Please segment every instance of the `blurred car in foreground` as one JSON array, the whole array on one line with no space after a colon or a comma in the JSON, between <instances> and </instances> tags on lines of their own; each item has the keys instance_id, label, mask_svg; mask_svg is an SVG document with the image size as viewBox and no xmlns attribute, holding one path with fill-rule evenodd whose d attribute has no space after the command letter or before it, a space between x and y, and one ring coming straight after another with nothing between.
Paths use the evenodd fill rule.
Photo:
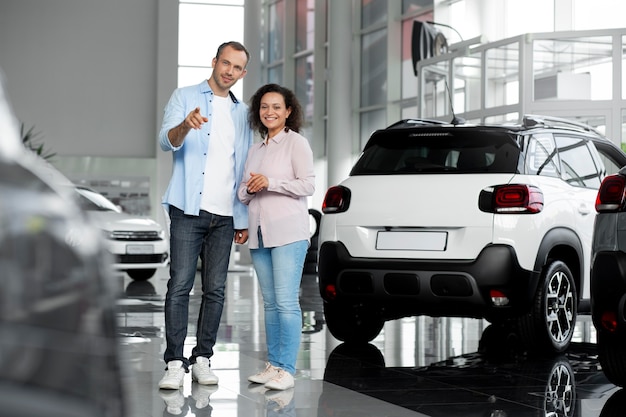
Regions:
<instances>
[{"instance_id":1,"label":"blurred car in foreground","mask_svg":"<svg viewBox=\"0 0 626 417\"><path fill-rule=\"evenodd\" d=\"M4 83L0 82L0 270L3 274L0 295L0 415L15 417L44 415L48 417L96 417L124 416L127 408L119 359L114 292L111 283L109 255L103 248L99 230L91 226L73 199L47 176L41 160L23 146L20 140L18 124L5 97Z\"/></svg>"},{"instance_id":2,"label":"blurred car in foreground","mask_svg":"<svg viewBox=\"0 0 626 417\"><path fill-rule=\"evenodd\" d=\"M319 283L327 326L333 336L342 341L370 341L378 335L386 321L418 315L483 318L494 324L516 330L527 351L535 353L558 353L566 350L573 335L578 312L589 312L589 283L594 206L597 191L609 168L626 166L626 154L603 135L586 125L548 116L527 115L516 125L475 125L427 120L404 120L373 133L345 181L328 189L323 203L318 264Z\"/></svg>"},{"instance_id":3,"label":"blurred car in foreground","mask_svg":"<svg viewBox=\"0 0 626 417\"><path fill-rule=\"evenodd\" d=\"M619 386L626 386L626 220L626 167L618 173L607 177L603 181L597 195L596 206L596 214L592 251L591 296L592 318L597 331L597 340L599 359L603 370L610 381Z\"/></svg>"},{"instance_id":4,"label":"blurred car in foreground","mask_svg":"<svg viewBox=\"0 0 626 417\"><path fill-rule=\"evenodd\" d=\"M75 186L78 202L89 218L97 227L104 231L105 243L109 252L114 256L113 266L115 270L125 271L132 279L140 281L150 279L155 273L157 268L167 266L169 259L169 241L164 230L159 223L147 217L133 215L126 213L103 195L87 187Z\"/></svg>"}]
</instances>

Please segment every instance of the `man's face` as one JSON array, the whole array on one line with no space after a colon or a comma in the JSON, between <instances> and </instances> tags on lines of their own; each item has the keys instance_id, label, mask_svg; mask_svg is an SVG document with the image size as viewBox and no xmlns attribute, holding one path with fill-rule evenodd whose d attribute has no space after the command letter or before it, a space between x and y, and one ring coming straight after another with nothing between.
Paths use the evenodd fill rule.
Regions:
<instances>
[{"instance_id":1,"label":"man's face","mask_svg":"<svg viewBox=\"0 0 626 417\"><path fill-rule=\"evenodd\" d=\"M219 57L214 58L212 62L213 66L213 72L211 76L219 88L225 90L229 90L238 80L243 78L246 73L247 57L245 51L238 51L227 45L223 50Z\"/></svg>"}]
</instances>

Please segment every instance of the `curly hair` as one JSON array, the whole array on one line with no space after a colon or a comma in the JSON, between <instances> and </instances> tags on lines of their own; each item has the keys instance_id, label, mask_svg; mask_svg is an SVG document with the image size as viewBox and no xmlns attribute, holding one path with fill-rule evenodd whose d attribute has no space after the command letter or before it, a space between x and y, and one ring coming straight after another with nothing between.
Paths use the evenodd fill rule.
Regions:
<instances>
[{"instance_id":1,"label":"curly hair","mask_svg":"<svg viewBox=\"0 0 626 417\"><path fill-rule=\"evenodd\" d=\"M260 105L262 97L267 93L280 93L284 99L286 108L291 109L290 114L286 121L286 127L298 133L302 124L302 113L301 106L294 93L288 88L276 84L270 83L259 88L254 94L250 100L250 109L248 117L251 128L258 131L262 137L266 137L268 130L261 121L260 116Z\"/></svg>"}]
</instances>

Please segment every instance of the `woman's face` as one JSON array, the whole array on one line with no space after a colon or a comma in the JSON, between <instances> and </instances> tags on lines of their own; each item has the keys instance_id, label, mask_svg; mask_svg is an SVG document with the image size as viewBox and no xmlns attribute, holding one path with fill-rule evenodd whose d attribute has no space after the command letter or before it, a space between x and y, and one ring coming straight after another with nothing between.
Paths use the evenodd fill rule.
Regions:
<instances>
[{"instance_id":1,"label":"woman's face","mask_svg":"<svg viewBox=\"0 0 626 417\"><path fill-rule=\"evenodd\" d=\"M285 127L287 119L291 113L291 109L286 107L283 95L276 92L268 92L261 97L259 115L262 123L268 130L269 137L273 137L277 133Z\"/></svg>"}]
</instances>

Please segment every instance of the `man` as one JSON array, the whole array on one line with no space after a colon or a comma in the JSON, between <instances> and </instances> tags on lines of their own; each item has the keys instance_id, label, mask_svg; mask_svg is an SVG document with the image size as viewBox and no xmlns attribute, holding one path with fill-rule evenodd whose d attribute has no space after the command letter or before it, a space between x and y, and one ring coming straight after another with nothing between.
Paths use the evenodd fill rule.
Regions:
<instances>
[{"instance_id":1,"label":"man","mask_svg":"<svg viewBox=\"0 0 626 417\"><path fill-rule=\"evenodd\" d=\"M164 353L166 373L159 383L160 389L179 389L183 384L184 374L192 367L192 380L204 385L218 384L218 377L211 371L210 364L224 302L224 293L232 242L243 244L248 240L247 209L236 197L248 150L253 141L253 133L248 124L248 109L246 104L237 100L230 90L235 83L244 77L250 56L245 47L237 42L226 42L219 47L212 61L213 71L209 79L197 85L175 89L165 109L159 140L162 150L173 152L173 173L162 202L170 218L170 245L171 259L165 306L166 349ZM183 352L188 325L189 297L195 279L198 257L202 260L201 278L203 291L197 326L197 342L188 359Z\"/></svg>"}]
</instances>

